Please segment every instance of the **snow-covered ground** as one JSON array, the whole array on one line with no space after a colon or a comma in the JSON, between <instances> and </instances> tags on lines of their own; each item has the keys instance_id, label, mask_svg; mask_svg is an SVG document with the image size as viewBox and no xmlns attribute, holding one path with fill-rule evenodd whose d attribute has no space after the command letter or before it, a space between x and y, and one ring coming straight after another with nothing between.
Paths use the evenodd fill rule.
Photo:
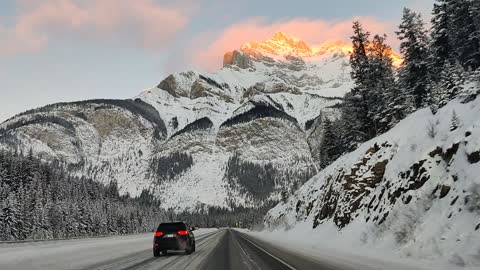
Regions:
<instances>
[{"instance_id":1,"label":"snow-covered ground","mask_svg":"<svg viewBox=\"0 0 480 270\"><path fill-rule=\"evenodd\" d=\"M142 257L148 258L153 257L152 249L153 233L147 233L136 235L122 236L68 240L16 243L14 244L0 244L0 269L39 269L53 270L58 269L83 269L98 268L92 266L110 261L112 262L119 261L142 252ZM201 229L194 232L198 242L204 236L216 232L218 229Z\"/></svg>"},{"instance_id":2,"label":"snow-covered ground","mask_svg":"<svg viewBox=\"0 0 480 270\"><path fill-rule=\"evenodd\" d=\"M339 269L348 269L353 266L355 270L370 270L374 269L383 270L425 270L429 269L444 270L473 270L479 268L474 266L469 266L462 267L441 261L423 260L401 257L390 250L378 248L366 248L352 245L352 239L344 239L341 242L337 237L337 230L332 227L329 233L320 233L304 223L287 232L282 230L255 232L257 231L240 230L241 232L246 233L258 239L303 255L333 264L339 267Z\"/></svg>"}]
</instances>

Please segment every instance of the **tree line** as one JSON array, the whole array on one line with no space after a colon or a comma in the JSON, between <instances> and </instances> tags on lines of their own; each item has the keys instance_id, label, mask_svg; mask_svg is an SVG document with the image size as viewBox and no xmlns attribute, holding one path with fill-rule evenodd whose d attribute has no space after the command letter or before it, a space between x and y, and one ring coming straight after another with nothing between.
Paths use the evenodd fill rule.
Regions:
<instances>
[{"instance_id":1,"label":"tree line","mask_svg":"<svg viewBox=\"0 0 480 270\"><path fill-rule=\"evenodd\" d=\"M386 43L387 35L371 35L358 20L353 23L353 34L351 38L353 49L350 56L351 76L354 81L354 87L345 96L341 109L341 117L334 121L324 118L322 124L325 131L320 142L321 166L326 167L343 154L353 151L362 143L386 132L409 114L419 109L430 107L434 113L449 101L459 96L463 96L467 99L473 98L478 94L476 89L466 89L461 86L467 81L480 82L480 1L472 0L436 0L432 14L431 29L427 30L421 15L407 8L403 9L403 17L396 33L400 42L400 51L404 57L403 62L398 69L394 67L391 56L392 48Z\"/></svg>"},{"instance_id":2,"label":"tree line","mask_svg":"<svg viewBox=\"0 0 480 270\"><path fill-rule=\"evenodd\" d=\"M56 162L47 164L36 158L31 153L26 156L16 153L0 151L0 241L82 237L137 233L151 231L157 226L160 221L167 219L167 213L160 208L160 204L150 192L145 191L137 198L133 198L128 195L119 195L118 187L115 181L105 185L83 177L76 177L68 174L61 163Z\"/></svg>"}]
</instances>

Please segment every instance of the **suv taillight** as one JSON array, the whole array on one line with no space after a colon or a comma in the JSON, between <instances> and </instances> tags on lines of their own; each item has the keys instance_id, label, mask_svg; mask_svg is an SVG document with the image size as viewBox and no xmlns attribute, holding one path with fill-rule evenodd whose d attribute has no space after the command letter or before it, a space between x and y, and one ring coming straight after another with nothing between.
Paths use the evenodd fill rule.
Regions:
<instances>
[{"instance_id":1,"label":"suv taillight","mask_svg":"<svg viewBox=\"0 0 480 270\"><path fill-rule=\"evenodd\" d=\"M188 230L180 230L176 233L179 235L188 235L189 231L188 233Z\"/></svg>"},{"instance_id":2,"label":"suv taillight","mask_svg":"<svg viewBox=\"0 0 480 270\"><path fill-rule=\"evenodd\" d=\"M155 238L156 237L160 237L164 235L164 233L160 231L158 231L154 233Z\"/></svg>"}]
</instances>

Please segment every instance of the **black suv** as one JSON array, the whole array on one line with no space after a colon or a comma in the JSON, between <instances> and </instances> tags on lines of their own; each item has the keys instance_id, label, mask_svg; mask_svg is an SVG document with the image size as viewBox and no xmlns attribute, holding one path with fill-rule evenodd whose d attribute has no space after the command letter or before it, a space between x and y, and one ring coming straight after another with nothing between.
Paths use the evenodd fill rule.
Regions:
<instances>
[{"instance_id":1,"label":"black suv","mask_svg":"<svg viewBox=\"0 0 480 270\"><path fill-rule=\"evenodd\" d=\"M192 232L195 228L190 228L183 222L177 222L173 223L161 223L157 230L154 234L153 249L153 253L155 257L166 254L168 250L185 250L186 254L190 254L195 251L195 238Z\"/></svg>"}]
</instances>

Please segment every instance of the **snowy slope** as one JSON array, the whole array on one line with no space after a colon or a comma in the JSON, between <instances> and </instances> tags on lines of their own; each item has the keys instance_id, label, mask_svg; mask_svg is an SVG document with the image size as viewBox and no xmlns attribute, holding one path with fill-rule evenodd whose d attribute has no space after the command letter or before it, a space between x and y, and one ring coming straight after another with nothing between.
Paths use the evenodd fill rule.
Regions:
<instances>
[{"instance_id":1,"label":"snowy slope","mask_svg":"<svg viewBox=\"0 0 480 270\"><path fill-rule=\"evenodd\" d=\"M375 250L394 251L403 256L427 259L438 259L444 262L460 265L480 266L480 181L478 177L480 168L480 98L464 103L459 99L454 100L434 114L428 109L423 109L412 114L388 132L364 144L355 151L342 157L315 176L303 186L285 203L281 203L269 211L265 219L266 225L272 230L286 228L298 238L310 239L312 235L330 245L344 247L349 250L370 249L373 254Z\"/></svg>"}]
</instances>

